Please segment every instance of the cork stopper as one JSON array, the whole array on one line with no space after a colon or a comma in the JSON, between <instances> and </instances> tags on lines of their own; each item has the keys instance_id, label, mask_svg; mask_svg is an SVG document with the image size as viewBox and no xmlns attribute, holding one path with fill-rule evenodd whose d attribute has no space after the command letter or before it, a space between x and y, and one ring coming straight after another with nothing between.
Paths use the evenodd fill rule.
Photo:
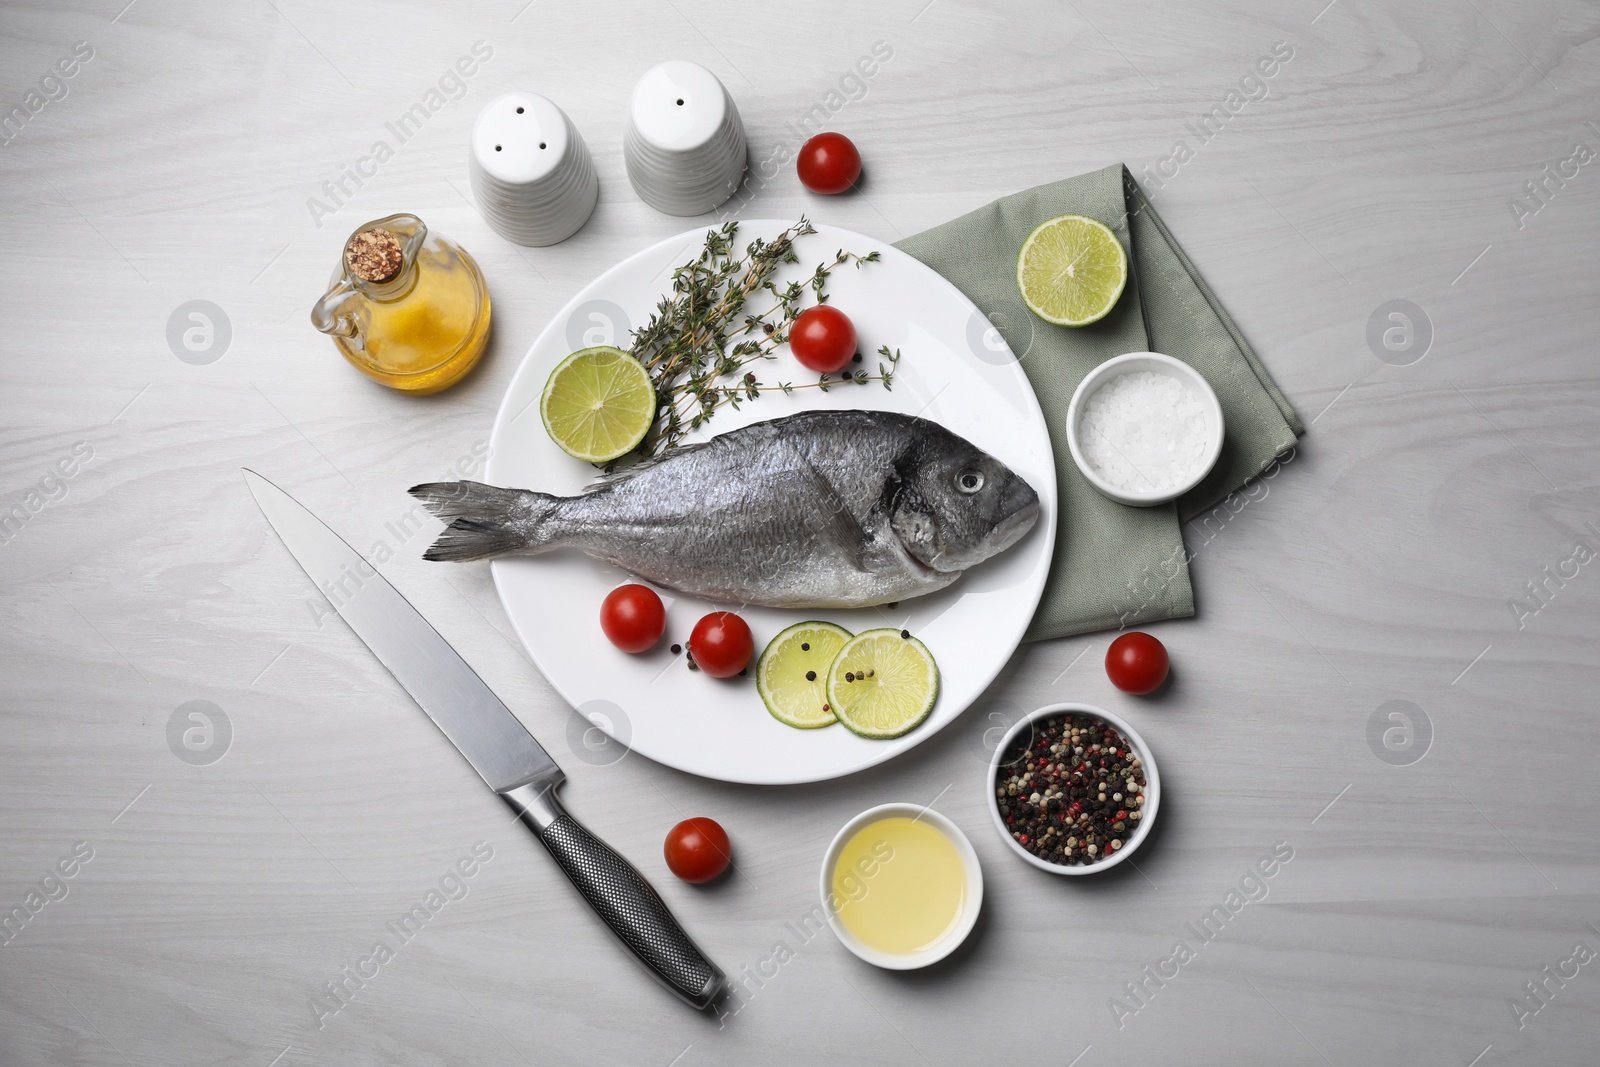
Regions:
<instances>
[{"instance_id":1,"label":"cork stopper","mask_svg":"<svg viewBox=\"0 0 1600 1067\"><path fill-rule=\"evenodd\" d=\"M391 231L379 227L356 234L348 243L345 250L345 261L348 269L358 277L370 283L382 283L390 281L400 273L404 264L401 240Z\"/></svg>"}]
</instances>

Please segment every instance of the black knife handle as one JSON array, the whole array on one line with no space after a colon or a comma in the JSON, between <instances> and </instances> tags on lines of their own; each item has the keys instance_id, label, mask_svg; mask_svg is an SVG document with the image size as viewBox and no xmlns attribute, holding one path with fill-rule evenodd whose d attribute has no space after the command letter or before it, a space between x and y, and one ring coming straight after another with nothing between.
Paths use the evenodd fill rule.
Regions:
<instances>
[{"instance_id":1,"label":"black knife handle","mask_svg":"<svg viewBox=\"0 0 1600 1067\"><path fill-rule=\"evenodd\" d=\"M703 1010L713 1002L725 983L725 976L690 939L651 884L617 852L589 832L563 809L552 788L525 786L502 795L546 847L571 882L608 927L653 975L688 1004Z\"/></svg>"}]
</instances>

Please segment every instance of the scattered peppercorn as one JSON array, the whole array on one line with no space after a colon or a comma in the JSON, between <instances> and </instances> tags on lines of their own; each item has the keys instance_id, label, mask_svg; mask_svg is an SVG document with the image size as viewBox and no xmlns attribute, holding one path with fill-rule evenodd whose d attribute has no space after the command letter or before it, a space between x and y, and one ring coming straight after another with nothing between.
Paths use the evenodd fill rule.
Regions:
<instances>
[{"instance_id":1,"label":"scattered peppercorn","mask_svg":"<svg viewBox=\"0 0 1600 1067\"><path fill-rule=\"evenodd\" d=\"M810 670L806 672L806 681L815 681L817 676L815 670Z\"/></svg>"},{"instance_id":2,"label":"scattered peppercorn","mask_svg":"<svg viewBox=\"0 0 1600 1067\"><path fill-rule=\"evenodd\" d=\"M803 651L810 651L810 644L807 642L803 642L801 647Z\"/></svg>"},{"instance_id":3,"label":"scattered peppercorn","mask_svg":"<svg viewBox=\"0 0 1600 1067\"><path fill-rule=\"evenodd\" d=\"M995 782L998 811L1015 841L1032 854L1051 863L1073 866L1095 864L1124 846L1129 823L1138 821L1141 813L1136 809L1144 804L1145 772L1130 743L1113 726L1090 714L1069 713L1037 722L1031 735L1019 737L1006 753Z\"/></svg>"},{"instance_id":4,"label":"scattered peppercorn","mask_svg":"<svg viewBox=\"0 0 1600 1067\"><path fill-rule=\"evenodd\" d=\"M682 645L675 643L671 645L670 650L673 655L678 655L682 650Z\"/></svg>"},{"instance_id":5,"label":"scattered peppercorn","mask_svg":"<svg viewBox=\"0 0 1600 1067\"><path fill-rule=\"evenodd\" d=\"M901 632L902 639L910 639L911 635L909 630L903 629Z\"/></svg>"}]
</instances>

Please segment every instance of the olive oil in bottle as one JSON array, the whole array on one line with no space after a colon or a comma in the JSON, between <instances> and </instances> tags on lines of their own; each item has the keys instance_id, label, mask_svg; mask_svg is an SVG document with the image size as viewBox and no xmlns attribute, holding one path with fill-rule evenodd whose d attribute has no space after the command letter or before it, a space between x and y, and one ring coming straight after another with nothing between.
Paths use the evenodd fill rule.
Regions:
<instances>
[{"instance_id":1,"label":"olive oil in bottle","mask_svg":"<svg viewBox=\"0 0 1600 1067\"><path fill-rule=\"evenodd\" d=\"M431 233L418 217L400 214L365 224L350 237L330 288L312 311L313 326L332 337L341 354L362 373L386 386L417 394L433 393L454 383L471 370L483 353L489 335L491 308L487 288L479 268L465 250L441 235Z\"/></svg>"}]
</instances>

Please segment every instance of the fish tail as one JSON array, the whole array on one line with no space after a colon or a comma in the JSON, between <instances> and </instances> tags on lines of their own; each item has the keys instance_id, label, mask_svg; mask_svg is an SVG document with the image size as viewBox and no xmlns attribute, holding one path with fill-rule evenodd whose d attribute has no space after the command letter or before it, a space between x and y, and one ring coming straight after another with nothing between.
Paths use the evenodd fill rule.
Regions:
<instances>
[{"instance_id":1,"label":"fish tail","mask_svg":"<svg viewBox=\"0 0 1600 1067\"><path fill-rule=\"evenodd\" d=\"M538 552L554 546L550 520L561 500L551 495L524 490L502 488L471 481L420 483L408 491L448 525L423 555L429 561L471 561L520 552Z\"/></svg>"}]
</instances>

